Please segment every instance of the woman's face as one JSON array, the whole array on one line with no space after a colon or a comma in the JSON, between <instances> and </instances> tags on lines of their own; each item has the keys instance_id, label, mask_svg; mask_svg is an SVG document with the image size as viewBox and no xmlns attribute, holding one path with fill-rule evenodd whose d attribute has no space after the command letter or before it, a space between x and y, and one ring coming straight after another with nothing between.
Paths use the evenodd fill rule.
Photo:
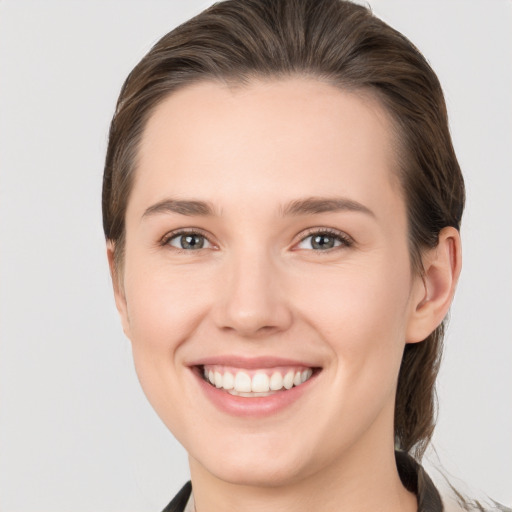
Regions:
<instances>
[{"instance_id":1,"label":"woman's face","mask_svg":"<svg viewBox=\"0 0 512 512\"><path fill-rule=\"evenodd\" d=\"M141 144L135 181L127 209L125 261L117 300L126 333L132 342L136 370L145 393L161 418L189 452L192 470L232 482L271 485L296 481L363 456L393 450L393 410L398 370L415 309L424 292L422 281L412 275L408 251L406 210L396 176L391 123L377 101L365 95L345 92L317 81L296 78L285 81L259 82L233 89L219 83L201 83L177 91L159 105L148 122Z\"/></svg>"}]
</instances>

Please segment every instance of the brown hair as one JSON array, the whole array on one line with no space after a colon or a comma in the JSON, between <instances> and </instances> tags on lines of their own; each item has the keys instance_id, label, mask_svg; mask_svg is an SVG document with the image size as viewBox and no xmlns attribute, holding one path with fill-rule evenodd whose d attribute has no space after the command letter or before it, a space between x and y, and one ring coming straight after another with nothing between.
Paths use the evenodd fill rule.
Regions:
<instances>
[{"instance_id":1,"label":"brown hair","mask_svg":"<svg viewBox=\"0 0 512 512\"><path fill-rule=\"evenodd\" d=\"M138 147L146 122L157 105L173 91L198 81L217 80L244 84L255 78L277 79L294 75L315 77L342 89L370 91L381 101L394 123L397 141L397 171L404 194L408 214L410 254L413 271L422 274L421 254L426 247L436 247L440 230L448 225L459 229L464 203L464 185L449 133L446 108L439 81L426 60L409 40L376 17L365 7L341 0L229 0L214 5L163 37L131 72L123 85L111 125L104 173L102 207L105 237L114 243L117 269L123 262L125 215L137 162ZM432 435L435 422L435 383L442 349L443 325L420 343L406 345L398 379L395 410L395 437L399 447L421 457Z\"/></svg>"}]
</instances>

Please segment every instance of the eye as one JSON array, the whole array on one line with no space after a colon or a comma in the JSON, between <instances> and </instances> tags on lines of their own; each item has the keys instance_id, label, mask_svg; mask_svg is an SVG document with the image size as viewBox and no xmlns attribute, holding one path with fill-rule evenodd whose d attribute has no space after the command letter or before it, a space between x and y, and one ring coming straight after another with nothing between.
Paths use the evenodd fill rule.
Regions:
<instances>
[{"instance_id":1,"label":"eye","mask_svg":"<svg viewBox=\"0 0 512 512\"><path fill-rule=\"evenodd\" d=\"M209 248L212 246L205 236L199 233L193 232L182 232L173 234L165 239L164 242L165 245L169 245L178 249L183 250L192 251L201 249L205 248Z\"/></svg>"},{"instance_id":2,"label":"eye","mask_svg":"<svg viewBox=\"0 0 512 512\"><path fill-rule=\"evenodd\" d=\"M303 249L321 251L325 251L339 247L348 247L352 245L352 241L347 236L340 233L328 231L316 231L303 238L296 247L299 249Z\"/></svg>"}]
</instances>

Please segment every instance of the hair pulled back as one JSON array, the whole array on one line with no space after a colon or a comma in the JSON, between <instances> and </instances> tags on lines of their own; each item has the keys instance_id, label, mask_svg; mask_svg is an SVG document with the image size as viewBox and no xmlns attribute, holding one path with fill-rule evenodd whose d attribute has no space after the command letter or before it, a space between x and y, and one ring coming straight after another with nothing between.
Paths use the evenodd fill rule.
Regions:
<instances>
[{"instance_id":1,"label":"hair pulled back","mask_svg":"<svg viewBox=\"0 0 512 512\"><path fill-rule=\"evenodd\" d=\"M228 0L216 4L161 38L128 76L122 88L111 125L104 173L102 202L105 237L114 244L116 267L121 268L123 259L126 209L136 170L138 148L145 125L156 106L173 91L199 81L214 80L243 84L255 79L277 79L295 76L313 77L345 90L367 90L378 98L392 119L395 129L398 174L406 204L408 220L409 249L413 271L422 274L421 255L423 250L436 246L440 230L448 225L459 229L464 203L464 184L449 133L446 107L438 79L426 60L409 40L376 17L365 7L342 0ZM435 383L440 361L444 328L442 323L424 342L406 345L399 374L395 410L395 436L398 447L421 457L433 433L436 409Z\"/></svg>"}]
</instances>

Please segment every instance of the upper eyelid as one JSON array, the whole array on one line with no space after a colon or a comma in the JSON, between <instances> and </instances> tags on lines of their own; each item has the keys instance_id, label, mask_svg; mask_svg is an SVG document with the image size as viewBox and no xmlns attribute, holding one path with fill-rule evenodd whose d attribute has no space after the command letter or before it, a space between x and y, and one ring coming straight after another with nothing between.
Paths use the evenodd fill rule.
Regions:
<instances>
[{"instance_id":1,"label":"upper eyelid","mask_svg":"<svg viewBox=\"0 0 512 512\"><path fill-rule=\"evenodd\" d=\"M328 234L339 237L339 238L351 243L355 243L354 239L350 235L343 231L334 228L322 227L315 227L313 228L309 228L298 235L298 242L302 241L311 236L315 234Z\"/></svg>"},{"instance_id":2,"label":"upper eyelid","mask_svg":"<svg viewBox=\"0 0 512 512\"><path fill-rule=\"evenodd\" d=\"M309 237L315 234L320 234L324 233L339 237L342 240L351 244L355 243L354 239L345 232L334 228L323 226L315 226L304 230L294 237L294 239L291 243L292 247ZM217 246L221 245L213 241L213 237L211 234L200 228L194 227L189 227L185 228L179 228L168 232L160 238L160 244L165 244L173 238L185 234L198 234L202 236L213 246Z\"/></svg>"},{"instance_id":3,"label":"upper eyelid","mask_svg":"<svg viewBox=\"0 0 512 512\"><path fill-rule=\"evenodd\" d=\"M213 242L210 234L199 228L180 228L175 230L170 231L163 235L160 239L160 243L163 245L170 241L172 239L181 235L192 234L197 234L204 237L212 246L218 245Z\"/></svg>"}]
</instances>

